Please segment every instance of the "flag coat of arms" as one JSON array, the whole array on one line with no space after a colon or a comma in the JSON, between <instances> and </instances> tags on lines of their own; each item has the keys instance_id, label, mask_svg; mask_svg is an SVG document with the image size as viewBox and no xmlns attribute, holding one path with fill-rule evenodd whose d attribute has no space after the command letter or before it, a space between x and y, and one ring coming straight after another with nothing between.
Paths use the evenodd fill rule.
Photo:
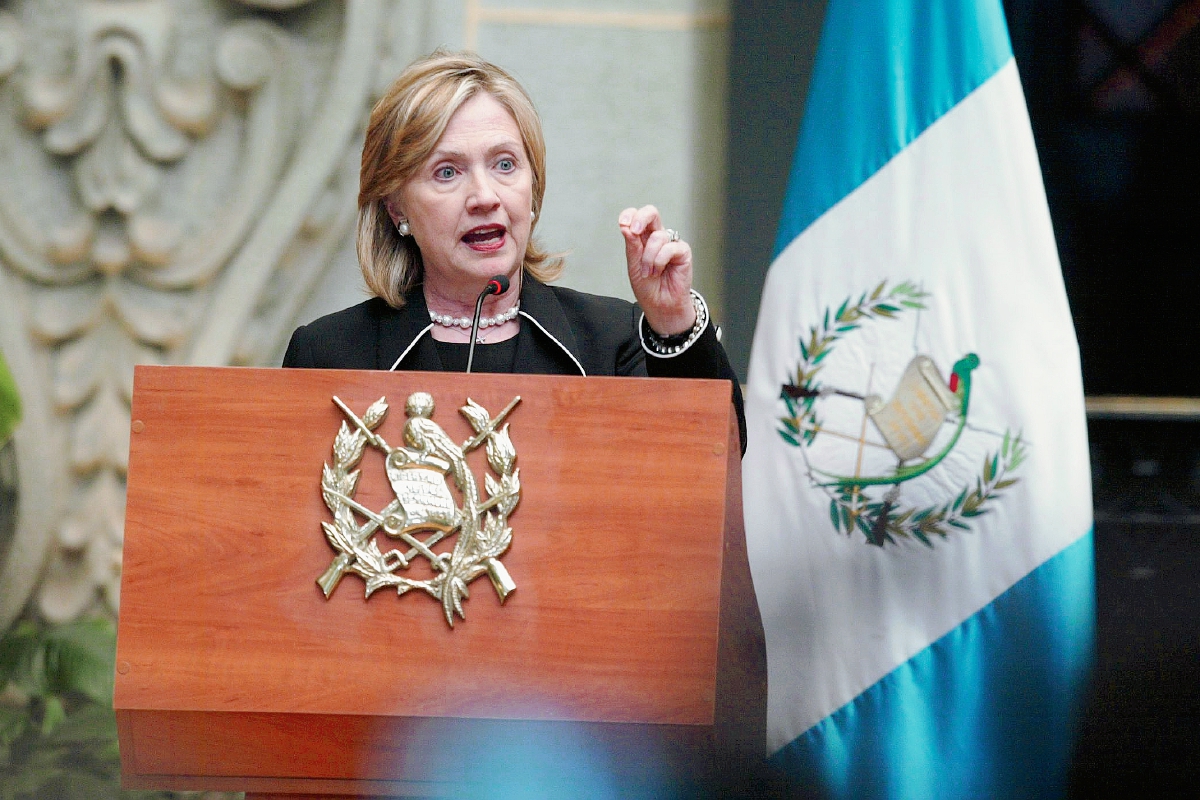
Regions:
<instances>
[{"instance_id":1,"label":"flag coat of arms","mask_svg":"<svg viewBox=\"0 0 1200 800\"><path fill-rule=\"evenodd\" d=\"M752 350L747 399L749 446L744 465L744 504L751 566L766 633L769 681L767 752L781 769L820 783L832 796L918 798L1050 796L1062 793L1095 631L1090 471L1079 359L1027 111L999 0L830 0Z\"/></svg>"}]
</instances>

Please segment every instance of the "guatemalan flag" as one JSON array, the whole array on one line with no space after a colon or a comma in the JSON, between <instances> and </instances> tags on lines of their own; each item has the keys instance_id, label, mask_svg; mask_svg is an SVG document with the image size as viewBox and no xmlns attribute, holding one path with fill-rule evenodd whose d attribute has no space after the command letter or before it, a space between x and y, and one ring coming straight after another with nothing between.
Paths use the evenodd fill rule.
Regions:
<instances>
[{"instance_id":1,"label":"guatemalan flag","mask_svg":"<svg viewBox=\"0 0 1200 800\"><path fill-rule=\"evenodd\" d=\"M1044 797L1062 794L1094 639L1094 589L1090 476L1079 359L1035 149L1000 0L830 0L752 351L747 402L749 447L744 464L744 499L751 565L766 632L769 678L768 749L778 767L846 798Z\"/></svg>"}]
</instances>

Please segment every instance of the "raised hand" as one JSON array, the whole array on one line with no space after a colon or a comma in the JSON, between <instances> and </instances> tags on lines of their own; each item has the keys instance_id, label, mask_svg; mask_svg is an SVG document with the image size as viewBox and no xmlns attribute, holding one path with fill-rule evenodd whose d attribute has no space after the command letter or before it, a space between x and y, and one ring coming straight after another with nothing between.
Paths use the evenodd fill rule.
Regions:
<instances>
[{"instance_id":1,"label":"raised hand","mask_svg":"<svg viewBox=\"0 0 1200 800\"><path fill-rule=\"evenodd\" d=\"M627 208L620 213L618 221L625 243L628 271L631 287L651 329L663 337L687 332L695 324L696 312L690 292L692 285L692 253L689 245L664 226L656 206L648 205L639 209Z\"/></svg>"}]
</instances>

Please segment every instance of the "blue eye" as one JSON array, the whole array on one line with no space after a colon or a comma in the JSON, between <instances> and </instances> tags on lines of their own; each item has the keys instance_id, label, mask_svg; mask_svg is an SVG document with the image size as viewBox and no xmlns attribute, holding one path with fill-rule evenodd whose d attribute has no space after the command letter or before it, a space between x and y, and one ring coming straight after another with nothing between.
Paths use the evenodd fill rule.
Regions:
<instances>
[{"instance_id":1,"label":"blue eye","mask_svg":"<svg viewBox=\"0 0 1200 800\"><path fill-rule=\"evenodd\" d=\"M454 177L456 173L454 168L449 166L443 166L435 171L435 177L441 180L448 180Z\"/></svg>"},{"instance_id":2,"label":"blue eye","mask_svg":"<svg viewBox=\"0 0 1200 800\"><path fill-rule=\"evenodd\" d=\"M500 159L498 163L498 168L504 172L512 172L516 167L515 162L510 158Z\"/></svg>"}]
</instances>

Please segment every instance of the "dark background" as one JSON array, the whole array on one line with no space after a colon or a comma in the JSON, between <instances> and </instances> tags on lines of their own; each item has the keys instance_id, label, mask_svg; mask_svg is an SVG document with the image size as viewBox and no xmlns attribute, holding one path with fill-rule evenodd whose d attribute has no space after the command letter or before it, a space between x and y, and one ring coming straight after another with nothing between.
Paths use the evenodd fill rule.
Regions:
<instances>
[{"instance_id":1,"label":"dark background","mask_svg":"<svg viewBox=\"0 0 1200 800\"><path fill-rule=\"evenodd\" d=\"M1005 4L1015 56L1025 91L1079 344L1086 394L1200 397L1200 372L1191 355L1200 331L1196 313L1200 188L1200 0L1009 0ZM1200 418L1136 415L1089 418L1096 527L1098 631L1096 666L1072 779L1073 795L1087 798L1138 788L1194 792L1200 781ZM758 309L825 6L822 0L734 0L731 47L725 308ZM747 314L726 320L726 347L744 379L756 320Z\"/></svg>"}]
</instances>

